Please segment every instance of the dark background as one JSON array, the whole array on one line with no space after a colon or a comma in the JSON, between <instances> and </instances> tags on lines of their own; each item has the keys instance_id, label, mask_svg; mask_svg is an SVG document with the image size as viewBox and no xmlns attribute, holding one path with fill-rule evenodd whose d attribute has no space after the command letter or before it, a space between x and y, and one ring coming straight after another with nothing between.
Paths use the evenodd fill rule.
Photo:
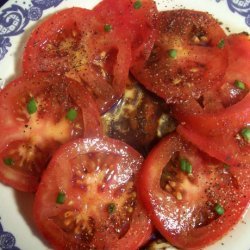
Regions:
<instances>
[{"instance_id":1,"label":"dark background","mask_svg":"<svg viewBox=\"0 0 250 250\"><path fill-rule=\"evenodd\" d=\"M8 0L0 0L0 7L2 7L7 1Z\"/></svg>"}]
</instances>

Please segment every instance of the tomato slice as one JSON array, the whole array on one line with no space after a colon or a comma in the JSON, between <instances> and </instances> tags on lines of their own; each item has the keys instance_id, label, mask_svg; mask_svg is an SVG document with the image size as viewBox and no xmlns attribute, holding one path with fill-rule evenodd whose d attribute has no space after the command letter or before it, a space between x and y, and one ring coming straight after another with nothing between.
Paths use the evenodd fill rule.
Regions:
<instances>
[{"instance_id":1,"label":"tomato slice","mask_svg":"<svg viewBox=\"0 0 250 250\"><path fill-rule=\"evenodd\" d=\"M134 1L128 0L119 1L113 0L103 0L93 9L97 13L98 17L108 22L111 26L119 29L121 34L125 35L127 40L131 45L133 61L132 63L138 63L142 61L144 62L149 56L154 44L156 37L156 20L158 16L158 11L155 2L151 0Z\"/></svg>"},{"instance_id":2,"label":"tomato slice","mask_svg":"<svg viewBox=\"0 0 250 250\"><path fill-rule=\"evenodd\" d=\"M138 153L123 142L107 138L87 138L85 139L77 139L62 146L54 156L44 174L35 197L34 210L35 221L40 231L53 247L57 249L136 249L149 238L152 230L150 222L143 209L136 199L135 184L135 176L139 169L143 160L139 153Z\"/></svg>"},{"instance_id":3,"label":"tomato slice","mask_svg":"<svg viewBox=\"0 0 250 250\"><path fill-rule=\"evenodd\" d=\"M188 114L181 114L181 118L182 124L178 126L177 131L188 140L210 155L230 165L235 165L237 166L250 164L250 143L249 135L250 127L249 129L250 119L250 93L243 100L232 106L215 114L200 114L196 115Z\"/></svg>"},{"instance_id":4,"label":"tomato slice","mask_svg":"<svg viewBox=\"0 0 250 250\"><path fill-rule=\"evenodd\" d=\"M228 66L224 77L222 80L222 85L215 89L210 90L202 94L198 100L189 100L181 104L175 105L176 113L214 113L224 109L230 106L235 104L240 101L248 94L250 86L250 78L248 72L250 68L250 40L247 34L242 33L240 34L234 34L227 37L225 41L225 45L228 51Z\"/></svg>"},{"instance_id":5,"label":"tomato slice","mask_svg":"<svg viewBox=\"0 0 250 250\"><path fill-rule=\"evenodd\" d=\"M219 89L219 98L224 108L232 105L238 102L244 98L249 91L250 85L250 78L249 74L250 66L250 36L245 34L235 34L228 36L226 41L228 48L229 63L227 68L223 86Z\"/></svg>"},{"instance_id":6,"label":"tomato slice","mask_svg":"<svg viewBox=\"0 0 250 250\"><path fill-rule=\"evenodd\" d=\"M188 10L174 10L161 12L158 19L158 26L159 36L156 41L153 49L149 58L145 63L136 65L132 68L132 72L137 80L143 84L148 89L164 99L169 103L180 103L190 98L198 99L203 93L220 85L227 66L227 50L224 44L226 36L223 30L214 18L207 13Z\"/></svg>"},{"instance_id":7,"label":"tomato slice","mask_svg":"<svg viewBox=\"0 0 250 250\"><path fill-rule=\"evenodd\" d=\"M28 75L20 77L9 84L1 91L0 98L0 106L1 114L0 125L1 129L0 134L1 138L0 147L0 180L5 183L21 191L35 191L39 182L41 174L55 150L63 143L71 139L86 136L95 136L102 133L101 129L99 113L94 101L86 89L78 83L65 77L53 76L49 74L38 74L36 75Z\"/></svg>"},{"instance_id":8,"label":"tomato slice","mask_svg":"<svg viewBox=\"0 0 250 250\"><path fill-rule=\"evenodd\" d=\"M99 20L97 15L92 11L80 8L70 8L65 10L61 11L49 18L33 31L28 41L24 52L23 61L23 68L24 72L56 72L83 83L93 95L98 104L99 110L103 113L110 108L123 94L131 61L131 50L129 45L124 38L115 28L109 30L110 26L103 20Z\"/></svg>"},{"instance_id":9,"label":"tomato slice","mask_svg":"<svg viewBox=\"0 0 250 250\"><path fill-rule=\"evenodd\" d=\"M184 141L177 134L173 134L165 138L153 149L144 162L138 177L138 192L151 218L154 225L167 240L173 245L185 249L200 249L219 239L233 227L239 220L246 209L249 202L250 184L250 168L241 168L229 167L206 155L190 144Z\"/></svg>"}]
</instances>

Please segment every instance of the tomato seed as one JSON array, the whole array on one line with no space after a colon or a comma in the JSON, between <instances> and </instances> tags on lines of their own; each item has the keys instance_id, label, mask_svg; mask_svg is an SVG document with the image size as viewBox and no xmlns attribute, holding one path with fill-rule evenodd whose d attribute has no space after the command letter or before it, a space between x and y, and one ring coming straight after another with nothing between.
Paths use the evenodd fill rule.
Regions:
<instances>
[{"instance_id":1,"label":"tomato seed","mask_svg":"<svg viewBox=\"0 0 250 250\"><path fill-rule=\"evenodd\" d=\"M199 40L198 36L193 36L192 41L197 44L200 42L200 38Z\"/></svg>"},{"instance_id":2,"label":"tomato seed","mask_svg":"<svg viewBox=\"0 0 250 250\"><path fill-rule=\"evenodd\" d=\"M172 192L172 190L171 186L167 184L165 187L165 190L169 192Z\"/></svg>"},{"instance_id":3,"label":"tomato seed","mask_svg":"<svg viewBox=\"0 0 250 250\"><path fill-rule=\"evenodd\" d=\"M175 188L177 184L175 184L177 183L173 181L169 181L169 185L173 188Z\"/></svg>"},{"instance_id":4,"label":"tomato seed","mask_svg":"<svg viewBox=\"0 0 250 250\"><path fill-rule=\"evenodd\" d=\"M208 38L205 36L201 36L200 39L202 42L208 42Z\"/></svg>"},{"instance_id":5,"label":"tomato seed","mask_svg":"<svg viewBox=\"0 0 250 250\"><path fill-rule=\"evenodd\" d=\"M182 194L180 192L176 192L176 196L177 200L182 200L183 198Z\"/></svg>"},{"instance_id":6,"label":"tomato seed","mask_svg":"<svg viewBox=\"0 0 250 250\"><path fill-rule=\"evenodd\" d=\"M64 217L67 218L73 215L73 212L72 211L68 211L64 213Z\"/></svg>"},{"instance_id":7,"label":"tomato seed","mask_svg":"<svg viewBox=\"0 0 250 250\"><path fill-rule=\"evenodd\" d=\"M69 219L64 220L64 224L65 226L69 226L71 224L72 220L72 219L69 218Z\"/></svg>"}]
</instances>

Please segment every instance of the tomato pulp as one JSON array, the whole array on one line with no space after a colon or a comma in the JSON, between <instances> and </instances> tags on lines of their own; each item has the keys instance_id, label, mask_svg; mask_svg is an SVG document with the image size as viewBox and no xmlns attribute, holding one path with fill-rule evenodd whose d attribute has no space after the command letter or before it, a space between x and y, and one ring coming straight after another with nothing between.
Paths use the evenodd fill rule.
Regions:
<instances>
[{"instance_id":1,"label":"tomato pulp","mask_svg":"<svg viewBox=\"0 0 250 250\"><path fill-rule=\"evenodd\" d=\"M152 230L150 221L136 198L135 185L135 178L143 160L140 154L122 142L106 138L76 139L75 140L63 146L57 151L44 174L35 198L34 211L35 221L39 229L44 236L51 244L56 249L136 249L149 238Z\"/></svg>"},{"instance_id":2,"label":"tomato pulp","mask_svg":"<svg viewBox=\"0 0 250 250\"><path fill-rule=\"evenodd\" d=\"M219 239L237 223L246 209L249 202L250 184L250 170L246 168L241 168L229 167L203 153L193 146L182 139L177 134L173 134L165 138L152 150L144 162L138 178L138 188L139 196L142 200L150 216L154 225L167 240L175 246L185 249L199 249L204 247Z\"/></svg>"},{"instance_id":3,"label":"tomato pulp","mask_svg":"<svg viewBox=\"0 0 250 250\"><path fill-rule=\"evenodd\" d=\"M78 83L65 77L53 76L50 74L33 74L20 77L9 84L1 91L0 98L0 104L1 116L0 123L1 131L0 156L1 160L0 167L0 179L5 183L19 190L26 191L35 191L39 182L41 174L46 167L50 158L58 147L62 144L73 138L85 136L96 136L102 133L99 114L96 104L86 89Z\"/></svg>"}]
</instances>

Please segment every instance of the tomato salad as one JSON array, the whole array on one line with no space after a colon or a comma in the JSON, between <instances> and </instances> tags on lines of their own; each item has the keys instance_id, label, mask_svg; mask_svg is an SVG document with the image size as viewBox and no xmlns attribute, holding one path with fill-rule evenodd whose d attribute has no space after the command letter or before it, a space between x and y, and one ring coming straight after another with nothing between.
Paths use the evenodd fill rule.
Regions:
<instances>
[{"instance_id":1,"label":"tomato salad","mask_svg":"<svg viewBox=\"0 0 250 250\"><path fill-rule=\"evenodd\" d=\"M153 0L103 0L94 9L74 8L65 9L49 17L31 32L24 50L22 60L22 75L7 85L0 93L1 127L0 162L0 181L23 192L35 192L34 209L34 220L38 230L54 249L143 249L157 230L172 245L181 249L201 249L222 238L241 218L250 203L250 92L250 38L246 33L226 35L216 19L208 13L184 9L159 12Z\"/></svg>"}]
</instances>

